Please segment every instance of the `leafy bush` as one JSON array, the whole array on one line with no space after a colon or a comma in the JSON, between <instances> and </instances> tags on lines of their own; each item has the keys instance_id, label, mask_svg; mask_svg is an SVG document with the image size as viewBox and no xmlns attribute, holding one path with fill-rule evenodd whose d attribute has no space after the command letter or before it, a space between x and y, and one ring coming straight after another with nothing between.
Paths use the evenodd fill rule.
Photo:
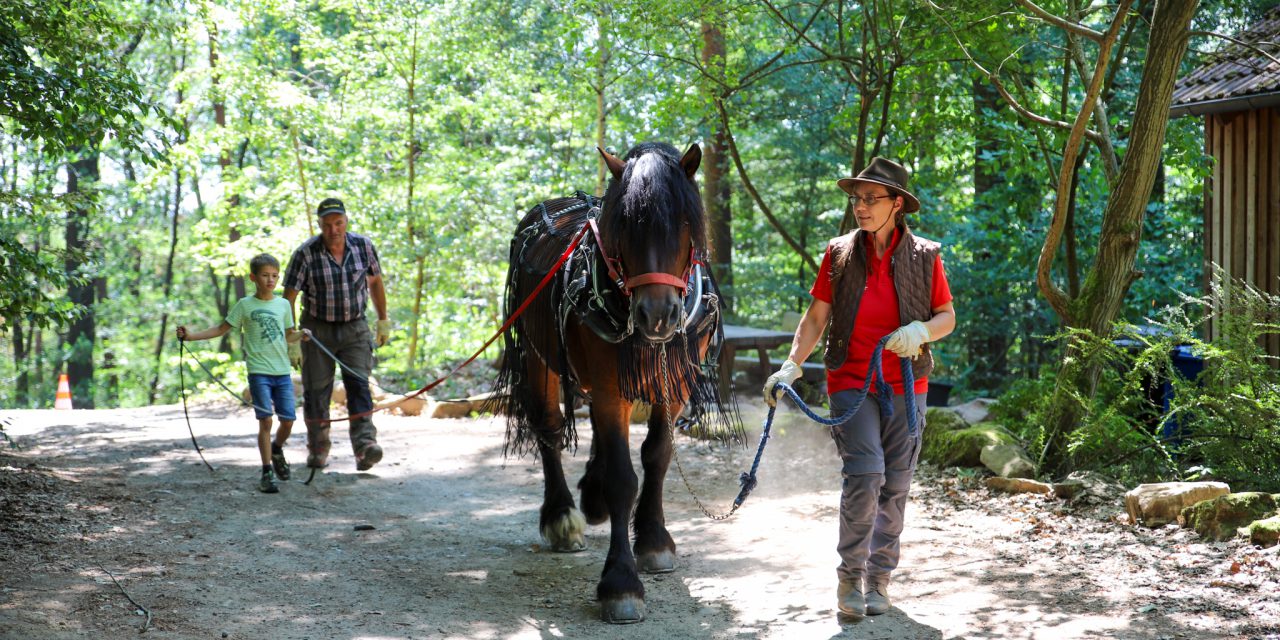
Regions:
<instances>
[{"instance_id":1,"label":"leafy bush","mask_svg":"<svg viewBox=\"0 0 1280 640\"><path fill-rule=\"evenodd\" d=\"M1090 397L1076 396L1085 407L1085 423L1072 433L1069 448L1077 467L1099 470L1128 481L1161 481L1215 478L1232 484L1234 489L1280 490L1280 370L1263 346L1268 336L1280 334L1280 299L1216 271L1209 295L1201 298L1187 297L1144 327L1121 325L1107 338L1080 331L1067 331L1054 339L1073 342L1078 363L1099 362L1103 365L1096 389ZM991 417L1029 441L1042 443L1044 435L1041 413L1051 399L1056 382L1050 377L1018 382L994 405ZM1180 375L1177 364L1189 364L1199 358L1204 370L1192 379ZM1217 334L1211 342L1200 336L1203 322L1213 322Z\"/></svg>"}]
</instances>

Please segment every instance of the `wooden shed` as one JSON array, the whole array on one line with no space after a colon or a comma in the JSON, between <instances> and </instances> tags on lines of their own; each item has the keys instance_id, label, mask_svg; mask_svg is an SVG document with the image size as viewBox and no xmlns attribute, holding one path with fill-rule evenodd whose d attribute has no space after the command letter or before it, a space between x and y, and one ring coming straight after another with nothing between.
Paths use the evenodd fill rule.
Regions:
<instances>
[{"instance_id":1,"label":"wooden shed","mask_svg":"<svg viewBox=\"0 0 1280 640\"><path fill-rule=\"evenodd\" d=\"M1213 264L1221 265L1227 273L1271 294L1280 294L1280 43L1280 6L1268 12L1260 22L1233 38L1244 44L1231 43L1204 65L1177 81L1170 116L1200 116L1205 120L1205 153L1214 159L1213 169L1205 184L1204 233L1205 283L1207 287ZM1271 355L1280 356L1280 336L1272 335L1266 347ZM1209 339L1217 338L1217 328L1212 321L1207 329Z\"/></svg>"}]
</instances>

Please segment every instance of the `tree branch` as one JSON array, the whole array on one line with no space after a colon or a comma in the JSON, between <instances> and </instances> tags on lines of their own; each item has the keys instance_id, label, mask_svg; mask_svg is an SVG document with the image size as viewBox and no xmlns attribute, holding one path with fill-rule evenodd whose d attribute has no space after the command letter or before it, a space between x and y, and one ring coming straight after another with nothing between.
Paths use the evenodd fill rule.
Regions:
<instances>
[{"instance_id":1,"label":"tree branch","mask_svg":"<svg viewBox=\"0 0 1280 640\"><path fill-rule=\"evenodd\" d=\"M1064 19L1045 10L1028 0L1018 0L1021 5L1043 20L1069 32L1099 42L1104 38L1103 34L1078 23Z\"/></svg>"},{"instance_id":2,"label":"tree branch","mask_svg":"<svg viewBox=\"0 0 1280 640\"><path fill-rule=\"evenodd\" d=\"M788 233L762 199L751 181L741 160L738 148L729 123L729 118L722 99L716 99L715 102L730 154L744 186L771 225L777 230L783 239L805 262L815 274L820 268L816 261L804 251L803 247Z\"/></svg>"},{"instance_id":3,"label":"tree branch","mask_svg":"<svg viewBox=\"0 0 1280 640\"><path fill-rule=\"evenodd\" d=\"M1271 42L1263 43L1251 43L1226 35L1210 31L1191 31L1189 35L1196 36L1208 36L1220 38L1231 42L1265 57L1276 64L1280 64L1280 59L1260 48L1257 44L1276 44Z\"/></svg>"},{"instance_id":4,"label":"tree branch","mask_svg":"<svg viewBox=\"0 0 1280 640\"><path fill-rule=\"evenodd\" d=\"M1073 124L1069 138L1064 148L1059 175L1054 211L1037 266L1037 284L1050 305L1064 321L1070 322L1070 298L1052 281L1051 272L1053 258L1061 241L1066 221L1075 162L1080 152L1081 141L1085 134L1086 124L1091 117L1104 81L1111 50L1124 23L1133 0L1121 0L1111 25L1100 43L1095 69L1084 100Z\"/></svg>"}]
</instances>

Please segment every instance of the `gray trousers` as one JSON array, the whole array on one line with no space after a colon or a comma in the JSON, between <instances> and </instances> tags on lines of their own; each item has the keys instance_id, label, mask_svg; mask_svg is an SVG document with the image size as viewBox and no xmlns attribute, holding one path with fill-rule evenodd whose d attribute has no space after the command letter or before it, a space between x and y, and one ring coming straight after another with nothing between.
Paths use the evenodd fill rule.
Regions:
<instances>
[{"instance_id":1,"label":"gray trousers","mask_svg":"<svg viewBox=\"0 0 1280 640\"><path fill-rule=\"evenodd\" d=\"M307 426L309 452L322 460L327 457L330 447L330 423L312 424L313 420L328 420L336 362L310 341L304 341L302 376L304 392L304 416ZM372 337L367 321L363 318L346 322L326 322L304 313L301 326L311 331L314 338L323 344L346 365L367 379L373 366ZM346 392L349 415L366 412L374 408L368 383L343 370L341 374ZM367 445L376 442L376 430L370 417L366 416L350 421L349 432L353 452L357 454Z\"/></svg>"},{"instance_id":2,"label":"gray trousers","mask_svg":"<svg viewBox=\"0 0 1280 640\"><path fill-rule=\"evenodd\" d=\"M925 393L916 394L915 404L918 411L917 432L913 438L909 433L905 396L893 395L893 416L883 418L876 397L869 395L851 419L831 429L842 461L842 486L838 551L841 561L837 569L838 579L861 581L865 575L872 580L884 580L897 567L900 551L899 537L903 529L908 493L920 450L925 417ZM851 407L859 391L845 390L830 396L832 417L842 415Z\"/></svg>"}]
</instances>

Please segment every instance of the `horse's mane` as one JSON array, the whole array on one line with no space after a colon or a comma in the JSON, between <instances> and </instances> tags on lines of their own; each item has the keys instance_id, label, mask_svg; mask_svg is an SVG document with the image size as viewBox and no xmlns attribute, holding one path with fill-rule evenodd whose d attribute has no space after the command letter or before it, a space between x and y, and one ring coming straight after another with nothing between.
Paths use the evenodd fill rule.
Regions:
<instances>
[{"instance_id":1,"label":"horse's mane","mask_svg":"<svg viewBox=\"0 0 1280 640\"><path fill-rule=\"evenodd\" d=\"M636 145L623 156L627 163L621 178L611 180L603 199L602 214L599 223L609 254L618 255L625 239L643 238L650 243L661 242L666 244L658 248L663 255L678 255L687 248L675 246L680 237L680 224L688 222L691 239L696 247L706 247L706 226L702 203L696 186L680 165L680 156L676 148L667 143L647 142Z\"/></svg>"}]
</instances>

